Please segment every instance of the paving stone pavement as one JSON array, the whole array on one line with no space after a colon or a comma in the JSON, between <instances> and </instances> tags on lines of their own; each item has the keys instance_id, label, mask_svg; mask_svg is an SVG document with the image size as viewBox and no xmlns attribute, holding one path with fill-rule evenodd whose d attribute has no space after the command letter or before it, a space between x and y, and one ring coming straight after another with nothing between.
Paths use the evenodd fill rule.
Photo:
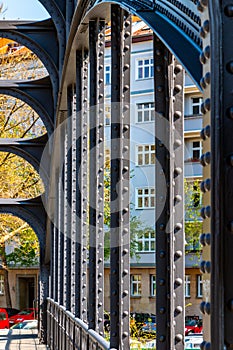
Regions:
<instances>
[{"instance_id":1,"label":"paving stone pavement","mask_svg":"<svg viewBox=\"0 0 233 350\"><path fill-rule=\"evenodd\" d=\"M35 349L42 350L48 350L49 348L45 345L43 345L39 344L38 334L37 330L9 330L5 329L7 330L0 330L0 350L37 350Z\"/></svg>"}]
</instances>

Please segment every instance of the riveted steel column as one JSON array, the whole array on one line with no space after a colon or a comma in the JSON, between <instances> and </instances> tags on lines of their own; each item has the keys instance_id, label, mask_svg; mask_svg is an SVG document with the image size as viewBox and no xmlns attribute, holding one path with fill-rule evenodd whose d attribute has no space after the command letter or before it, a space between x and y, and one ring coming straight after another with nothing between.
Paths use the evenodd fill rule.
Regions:
<instances>
[{"instance_id":1,"label":"riveted steel column","mask_svg":"<svg viewBox=\"0 0 233 350\"><path fill-rule=\"evenodd\" d=\"M55 202L54 223L54 240L52 241L54 253L54 263L52 272L53 284L53 299L58 302L58 275L59 259L58 261L59 253L59 244L58 246L59 236L59 178L57 172L56 174L56 179L55 188L56 186L55 193Z\"/></svg>"},{"instance_id":2,"label":"riveted steel column","mask_svg":"<svg viewBox=\"0 0 233 350\"><path fill-rule=\"evenodd\" d=\"M64 140L64 129L60 129L58 144L60 148L60 153L59 176L59 212L58 243L59 250L57 251L59 252L58 257L59 264L58 271L58 301L60 305L63 305L64 299L64 144L63 146Z\"/></svg>"},{"instance_id":3,"label":"riveted steel column","mask_svg":"<svg viewBox=\"0 0 233 350\"><path fill-rule=\"evenodd\" d=\"M76 137L77 142L76 145L77 170L76 195L76 234L77 246L75 268L77 276L76 277L76 285L75 292L76 296L75 315L82 319L83 321L87 322L87 292L88 294L87 285L87 236L88 232L87 225L87 213L88 193L87 184L88 148L88 100L87 96L88 92L88 62L89 60L87 52L83 50L78 50L76 53L76 115L77 120L76 127L77 128Z\"/></svg>"},{"instance_id":4,"label":"riveted steel column","mask_svg":"<svg viewBox=\"0 0 233 350\"><path fill-rule=\"evenodd\" d=\"M129 220L129 151L130 113L129 109L130 97L130 71L131 33L131 21L130 16L117 5L111 5L111 40L112 70L111 93L111 198L111 292L110 296L111 300L111 324L110 347L118 349L129 349L129 284L130 270L129 259L130 255L129 246L130 239Z\"/></svg>"},{"instance_id":5,"label":"riveted steel column","mask_svg":"<svg viewBox=\"0 0 233 350\"><path fill-rule=\"evenodd\" d=\"M183 349L184 317L184 289L183 285L184 269L184 243L183 220L183 123L183 72L182 68L175 60L163 43L154 35L154 57L155 107L156 114L155 123L156 147L156 284L157 344L157 350L168 349Z\"/></svg>"},{"instance_id":6,"label":"riveted steel column","mask_svg":"<svg viewBox=\"0 0 233 350\"><path fill-rule=\"evenodd\" d=\"M179 350L183 350L184 346L184 311L185 306L184 291L185 258L185 250L184 243L185 239L184 228L184 149L184 97L184 72L183 68L173 55L172 57L171 68L171 105L170 107L171 121L173 133L172 144L172 154L174 151L174 171L172 174L173 196L172 194L174 217L174 223L172 229L174 246L171 252L172 262L171 268L174 268L174 282L173 286L174 290L174 300L171 312L174 317L175 336L174 341L175 344L174 349ZM172 207L170 211L172 213Z\"/></svg>"},{"instance_id":7,"label":"riveted steel column","mask_svg":"<svg viewBox=\"0 0 233 350\"><path fill-rule=\"evenodd\" d=\"M222 103L222 110L220 116L222 117L221 124L223 128L220 133L219 125L215 125L214 132L218 131L220 139L221 156L220 161L220 183L221 205L221 216L222 220L220 229L222 234L223 250L222 254L223 258L223 263L224 301L224 310L225 314L224 327L224 338L226 349L233 349L233 275L232 271L233 261L233 178L233 144L232 140L233 130L233 104L232 97L233 75L233 56L232 37L233 21L233 9L232 2L226 0L221 2L222 26L222 40L223 46L217 47L221 49L222 70L219 74L223 79L223 88L223 102L219 93L218 104ZM218 154L213 154L215 161L215 170L217 164ZM216 144L213 139L211 149ZM214 221L212 218L212 230L214 227ZM213 56L212 64L214 67L215 62ZM216 121L216 114L211 117ZM215 257L213 251L211 260ZM214 314L211 318L211 323L214 317ZM211 266L216 263L212 261ZM217 198L215 197L216 203Z\"/></svg>"},{"instance_id":8,"label":"riveted steel column","mask_svg":"<svg viewBox=\"0 0 233 350\"><path fill-rule=\"evenodd\" d=\"M65 154L64 161L64 169L65 171L64 184L64 239L64 294L65 294L64 305L68 311L71 307L71 203L72 177L71 166L72 146L71 142L72 128L73 104L73 87L69 86L67 90L67 119L65 122L65 133L64 150Z\"/></svg>"},{"instance_id":9,"label":"riveted steel column","mask_svg":"<svg viewBox=\"0 0 233 350\"><path fill-rule=\"evenodd\" d=\"M94 20L89 23L89 42L90 76L90 159L89 195L90 201L89 213L90 217L89 222L90 237L89 258L89 327L96 330L103 335L104 300L103 296L104 276L104 242L103 221L104 203L103 199L104 195L104 110L103 106L104 100L104 72L105 22L100 20Z\"/></svg>"},{"instance_id":10,"label":"riveted steel column","mask_svg":"<svg viewBox=\"0 0 233 350\"><path fill-rule=\"evenodd\" d=\"M71 122L72 142L71 167L72 168L71 179L71 312L77 317L78 301L78 297L79 293L76 292L78 274L78 270L80 267L80 261L77 260L79 245L78 247L79 242L78 229L78 217L77 210L78 206L77 202L78 182L78 172L79 170L77 166L77 152L81 152L81 148L78 143L81 135L77 136L77 116L76 102L77 90L79 95L78 102L79 100L79 105L78 109L80 112L81 92L80 87L76 88L75 86L74 91L72 98L72 118ZM77 70L80 67L76 65L76 76L77 74Z\"/></svg>"},{"instance_id":11,"label":"riveted steel column","mask_svg":"<svg viewBox=\"0 0 233 350\"><path fill-rule=\"evenodd\" d=\"M215 91L211 91L211 87L210 83L213 77L211 76L210 47L210 32L211 24L209 20L209 13L208 9L204 3L200 2L197 7L201 13L202 26L200 31L203 42L203 51L200 56L200 60L203 65L203 76L200 82L203 89L203 102L201 109L203 116L203 128L201 132L201 137L203 141L203 153L201 157L201 163L203 166L203 180L201 184L201 189L203 193L201 216L203 219L203 233L199 239L203 245L202 258L200 265L200 269L202 273L203 296L203 300L200 305L200 309L203 315L203 328L204 340L201 346L205 349L212 348L212 340L214 343L213 349L223 349L223 336L224 332L223 327L224 322L223 299L223 287L221 258L222 252L222 234L219 214L219 201L221 194L220 188L218 187L219 181L219 162L218 158L221 152L218 148L220 144L219 136L219 98L221 94L219 89L220 85L219 77L216 81ZM218 77L217 68L220 68L219 56L217 50L215 59L213 72L214 80ZM217 47L220 43L220 26L215 28L215 38ZM212 122L213 121L216 132L214 139L210 138ZM221 22L217 10L214 14L214 22L219 24ZM210 99L213 92L216 98L215 105L211 107ZM213 259L215 262L214 271L211 271L211 254L214 254ZM214 156L212 160L212 165L210 165L211 155L210 150L214 149ZM211 320L210 313L211 307L214 312ZM214 184L212 183L212 169ZM214 209L212 212L211 208L212 203ZM210 118L212 113L215 118ZM218 7L217 1L214 6ZM212 219L209 217L212 213ZM212 112L209 111L212 107ZM210 187L213 187L213 192Z\"/></svg>"}]
</instances>

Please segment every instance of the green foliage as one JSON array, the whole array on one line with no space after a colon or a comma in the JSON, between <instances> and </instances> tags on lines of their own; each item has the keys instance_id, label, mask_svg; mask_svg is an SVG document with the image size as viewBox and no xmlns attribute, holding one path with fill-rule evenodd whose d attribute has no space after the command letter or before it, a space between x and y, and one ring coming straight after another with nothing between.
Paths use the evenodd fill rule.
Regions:
<instances>
[{"instance_id":1,"label":"green foliage","mask_svg":"<svg viewBox=\"0 0 233 350\"><path fill-rule=\"evenodd\" d=\"M199 256L201 248L199 242L199 238L201 233L203 229L203 225L202 221L200 217L201 199L200 183L196 180L193 182L188 182L186 179L184 183L185 201L185 226L186 248L186 252L195 251Z\"/></svg>"}]
</instances>

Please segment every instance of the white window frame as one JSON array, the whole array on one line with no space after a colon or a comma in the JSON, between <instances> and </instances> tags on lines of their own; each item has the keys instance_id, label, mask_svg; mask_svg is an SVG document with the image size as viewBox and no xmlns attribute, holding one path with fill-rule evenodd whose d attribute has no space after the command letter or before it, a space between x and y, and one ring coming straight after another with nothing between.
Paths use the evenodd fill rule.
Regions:
<instances>
[{"instance_id":1,"label":"white window frame","mask_svg":"<svg viewBox=\"0 0 233 350\"><path fill-rule=\"evenodd\" d=\"M200 156L201 158L202 148L202 144L201 140L193 140L191 145L192 159L192 160L199 161ZM194 157L194 153L195 151L199 151L199 156L200 154L199 158ZM194 143L197 142L199 143L199 146L194 146Z\"/></svg>"},{"instance_id":2,"label":"white window frame","mask_svg":"<svg viewBox=\"0 0 233 350\"><path fill-rule=\"evenodd\" d=\"M139 243L141 243L142 249L138 249L136 250L140 253L147 252L145 253L151 252L155 252L155 233L152 229L150 232L150 230L146 232L144 232L142 237L138 238L137 241ZM144 249L146 248L147 245L148 247L148 249ZM148 237L145 236L148 235ZM153 237L152 235L153 232Z\"/></svg>"},{"instance_id":3,"label":"white window frame","mask_svg":"<svg viewBox=\"0 0 233 350\"><path fill-rule=\"evenodd\" d=\"M136 145L136 165L139 166L143 166L154 165L155 163L155 144L139 144L141 145ZM142 158L142 164L139 164L139 156L143 157ZM148 164L146 164L146 160L148 157ZM148 150L146 149L147 147L148 149ZM154 148L154 150L151 149Z\"/></svg>"},{"instance_id":4,"label":"white window frame","mask_svg":"<svg viewBox=\"0 0 233 350\"><path fill-rule=\"evenodd\" d=\"M199 96L196 97L194 96L192 97L191 98L191 103L192 111L192 115L201 115L201 105L203 101L203 98ZM198 107L199 110L198 113L194 113L194 108L197 107ZM198 102L194 102L194 99L198 99Z\"/></svg>"},{"instance_id":5,"label":"white window frame","mask_svg":"<svg viewBox=\"0 0 233 350\"><path fill-rule=\"evenodd\" d=\"M137 103L137 111L136 115L137 117L136 121L137 123L141 123L154 122L155 120L155 103L153 102L144 102L140 103ZM148 120L145 120L145 115L147 112L149 117ZM139 114L141 114L142 119L140 122L139 119ZM146 105L149 105L149 107L146 107Z\"/></svg>"},{"instance_id":6,"label":"white window frame","mask_svg":"<svg viewBox=\"0 0 233 350\"><path fill-rule=\"evenodd\" d=\"M203 280L202 275L197 275L197 296L198 298L202 298L203 296Z\"/></svg>"},{"instance_id":7,"label":"white window frame","mask_svg":"<svg viewBox=\"0 0 233 350\"><path fill-rule=\"evenodd\" d=\"M185 275L185 282L184 286L185 298L189 298L191 295L191 275Z\"/></svg>"},{"instance_id":8,"label":"white window frame","mask_svg":"<svg viewBox=\"0 0 233 350\"><path fill-rule=\"evenodd\" d=\"M136 205L136 209L151 209L155 207L155 188L153 187L143 187L139 188L136 188L136 202L135 200ZM142 200L142 206L139 206L139 198L143 199ZM146 201L148 201L148 205L144 205L146 204ZM139 193L140 190L143 193ZM149 191L148 192L148 193L145 192Z\"/></svg>"},{"instance_id":9,"label":"white window frame","mask_svg":"<svg viewBox=\"0 0 233 350\"><path fill-rule=\"evenodd\" d=\"M142 292L141 288L142 290L141 275L139 274L135 274L131 275L131 296L136 297L137 297L141 296ZM136 289L136 293L134 293L134 290ZM135 289L134 288L135 286Z\"/></svg>"},{"instance_id":10,"label":"white window frame","mask_svg":"<svg viewBox=\"0 0 233 350\"><path fill-rule=\"evenodd\" d=\"M4 279L4 275L2 274L0 274L0 296L6 295L5 294Z\"/></svg>"},{"instance_id":11,"label":"white window frame","mask_svg":"<svg viewBox=\"0 0 233 350\"><path fill-rule=\"evenodd\" d=\"M109 86L110 84L111 86L111 65L105 65L104 73L105 85Z\"/></svg>"},{"instance_id":12,"label":"white window frame","mask_svg":"<svg viewBox=\"0 0 233 350\"><path fill-rule=\"evenodd\" d=\"M136 79L139 80L150 79L154 77L154 61L153 57L147 57L143 58L137 59L136 64ZM146 74L146 69L149 69L149 74L147 77ZM141 77L139 71L140 69L142 73ZM146 61L149 61L149 63L146 63Z\"/></svg>"},{"instance_id":13,"label":"white window frame","mask_svg":"<svg viewBox=\"0 0 233 350\"><path fill-rule=\"evenodd\" d=\"M155 297L156 295L156 275L150 275L150 293L151 297Z\"/></svg>"}]
</instances>

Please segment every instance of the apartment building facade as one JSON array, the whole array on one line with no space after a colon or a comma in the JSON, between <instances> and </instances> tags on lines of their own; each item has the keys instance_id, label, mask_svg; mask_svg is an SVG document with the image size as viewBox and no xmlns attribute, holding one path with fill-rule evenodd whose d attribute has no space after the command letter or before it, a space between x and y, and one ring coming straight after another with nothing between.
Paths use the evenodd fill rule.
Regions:
<instances>
[{"instance_id":1,"label":"apartment building facade","mask_svg":"<svg viewBox=\"0 0 233 350\"><path fill-rule=\"evenodd\" d=\"M131 312L150 312L155 313L156 293L155 244L156 233L155 228L156 217L155 202L156 191L155 186L155 130L154 93L153 79L154 75L153 48L153 38L152 33L145 23L136 20L133 24L133 32L131 62L131 133L130 154L131 176L130 185L131 217L137 217L143 229L143 234L139 234L137 256L132 257L130 266L131 278ZM202 95L186 73L184 91L185 95L184 116L184 162L185 180L190 188L200 195L196 187L202 176L202 168L199 162L201 151L201 145L200 132L202 125L201 107ZM186 242L188 247L185 264L185 293L186 315L200 315L199 306L202 295L202 277L199 267L200 247L197 241L190 247L190 242ZM111 90L110 82L111 72L111 48L107 45L105 58L106 128L106 137L110 139L110 107L109 102ZM110 306L109 286L110 280L108 264L106 262L105 277L105 307L108 311ZM200 203L199 197L195 206L197 210ZM110 147L108 141L106 147Z\"/></svg>"}]
</instances>

